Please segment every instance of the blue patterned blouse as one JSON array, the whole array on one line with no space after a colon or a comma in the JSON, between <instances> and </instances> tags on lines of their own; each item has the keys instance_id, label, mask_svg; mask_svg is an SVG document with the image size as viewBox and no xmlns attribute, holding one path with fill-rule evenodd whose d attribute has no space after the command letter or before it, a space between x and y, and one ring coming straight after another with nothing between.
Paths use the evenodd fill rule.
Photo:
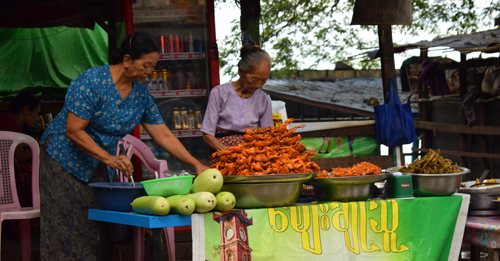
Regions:
<instances>
[{"instance_id":1,"label":"blue patterned blouse","mask_svg":"<svg viewBox=\"0 0 500 261\"><path fill-rule=\"evenodd\" d=\"M88 182L98 165L99 161L82 151L65 135L67 117L69 111L81 118L89 121L85 131L99 146L111 155L115 155L117 142L130 132L141 122L156 125L164 123L153 99L148 90L140 82L133 82L133 89L123 101L112 80L108 64L87 70L71 82L67 92L64 105L62 110L45 131L41 139L41 143L45 142L46 137L53 134L47 151L62 167L82 181ZM115 170L108 167L108 175L111 182Z\"/></svg>"}]
</instances>

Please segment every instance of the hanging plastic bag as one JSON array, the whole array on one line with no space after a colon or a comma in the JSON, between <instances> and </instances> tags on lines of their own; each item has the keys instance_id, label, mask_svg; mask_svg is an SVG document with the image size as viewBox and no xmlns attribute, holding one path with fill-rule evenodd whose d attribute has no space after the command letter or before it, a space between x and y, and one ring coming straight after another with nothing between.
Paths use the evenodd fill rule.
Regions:
<instances>
[{"instance_id":1,"label":"hanging plastic bag","mask_svg":"<svg viewBox=\"0 0 500 261\"><path fill-rule=\"evenodd\" d=\"M288 119L287 117L286 106L285 102L281 101L272 101L273 122L273 127L278 127L283 122L287 120Z\"/></svg>"},{"instance_id":2,"label":"hanging plastic bag","mask_svg":"<svg viewBox=\"0 0 500 261\"><path fill-rule=\"evenodd\" d=\"M493 93L493 88L494 80L492 75L493 67L488 67L485 72L484 77L482 83L482 92L485 93L489 93L489 94Z\"/></svg>"},{"instance_id":3,"label":"hanging plastic bag","mask_svg":"<svg viewBox=\"0 0 500 261\"><path fill-rule=\"evenodd\" d=\"M375 111L375 117L377 137L377 141L382 144L389 146L397 146L413 142L416 138L412 112L411 111L410 102L402 105L394 85L394 80L391 78L389 82L389 91L386 95L386 98L389 102L385 104L374 107Z\"/></svg>"}]
</instances>

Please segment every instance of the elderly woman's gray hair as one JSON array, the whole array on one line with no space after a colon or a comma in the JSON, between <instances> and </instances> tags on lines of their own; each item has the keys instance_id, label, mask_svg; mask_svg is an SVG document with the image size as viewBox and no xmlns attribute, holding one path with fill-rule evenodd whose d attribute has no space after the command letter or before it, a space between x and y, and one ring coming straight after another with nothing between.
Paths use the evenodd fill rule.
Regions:
<instances>
[{"instance_id":1,"label":"elderly woman's gray hair","mask_svg":"<svg viewBox=\"0 0 500 261\"><path fill-rule=\"evenodd\" d=\"M255 67L259 66L263 62L268 62L271 68L271 57L267 52L263 50L257 45L250 41L246 41L244 45L240 51L240 55L241 59L238 63L238 68L241 72L246 74L255 70Z\"/></svg>"}]
</instances>

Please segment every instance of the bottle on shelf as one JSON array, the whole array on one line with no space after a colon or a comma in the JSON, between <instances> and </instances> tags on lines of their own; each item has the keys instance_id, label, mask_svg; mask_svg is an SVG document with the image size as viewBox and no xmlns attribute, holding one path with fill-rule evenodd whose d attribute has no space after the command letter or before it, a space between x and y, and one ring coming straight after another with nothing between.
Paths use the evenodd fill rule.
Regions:
<instances>
[{"instance_id":1,"label":"bottle on shelf","mask_svg":"<svg viewBox=\"0 0 500 261\"><path fill-rule=\"evenodd\" d=\"M201 129L202 125L203 118L202 114L200 110L196 110L195 113L195 117L196 127L197 129Z\"/></svg>"},{"instance_id":2,"label":"bottle on shelf","mask_svg":"<svg viewBox=\"0 0 500 261\"><path fill-rule=\"evenodd\" d=\"M155 70L153 70L150 77L148 84L148 90L151 91L156 91L157 89L157 71Z\"/></svg>"},{"instance_id":3,"label":"bottle on shelf","mask_svg":"<svg viewBox=\"0 0 500 261\"><path fill-rule=\"evenodd\" d=\"M197 129L197 127L195 117L194 110L190 108L188 110L188 118L189 126L191 130Z\"/></svg>"},{"instance_id":4,"label":"bottle on shelf","mask_svg":"<svg viewBox=\"0 0 500 261\"><path fill-rule=\"evenodd\" d=\"M188 64L186 65L185 80L185 89L188 89L186 85L189 83L189 89L195 89L196 83L195 78L195 74L192 69L193 68L192 64Z\"/></svg>"},{"instance_id":5,"label":"bottle on shelf","mask_svg":"<svg viewBox=\"0 0 500 261\"><path fill-rule=\"evenodd\" d=\"M201 63L196 63L194 67L195 79L194 81L195 83L193 88L196 89L205 89L205 81L203 71L201 70L202 66Z\"/></svg>"},{"instance_id":6,"label":"bottle on shelf","mask_svg":"<svg viewBox=\"0 0 500 261\"><path fill-rule=\"evenodd\" d=\"M185 107L181 107L180 116L181 114L181 121L182 129L184 130L188 130L190 129L189 124L189 120L187 111Z\"/></svg>"},{"instance_id":7,"label":"bottle on shelf","mask_svg":"<svg viewBox=\"0 0 500 261\"><path fill-rule=\"evenodd\" d=\"M164 81L163 74L163 70L159 70L157 73L157 80L156 78L157 84L157 89L155 90L160 91L166 90L164 88Z\"/></svg>"},{"instance_id":8,"label":"bottle on shelf","mask_svg":"<svg viewBox=\"0 0 500 261\"><path fill-rule=\"evenodd\" d=\"M180 112L178 107L174 107L173 110L173 116L172 118L175 131L176 130L181 130L182 128L181 121L181 117Z\"/></svg>"},{"instance_id":9,"label":"bottle on shelf","mask_svg":"<svg viewBox=\"0 0 500 261\"><path fill-rule=\"evenodd\" d=\"M163 75L164 90L171 90L171 83L169 87L169 83L171 79L171 77L170 72L166 69L163 70L163 74L162 77Z\"/></svg>"},{"instance_id":10,"label":"bottle on shelf","mask_svg":"<svg viewBox=\"0 0 500 261\"><path fill-rule=\"evenodd\" d=\"M188 51L190 52L194 52L194 42L192 33L189 33L188 36L188 47L189 47Z\"/></svg>"},{"instance_id":11,"label":"bottle on shelf","mask_svg":"<svg viewBox=\"0 0 500 261\"><path fill-rule=\"evenodd\" d=\"M184 85L186 81L185 79L185 75L181 64L178 64L176 67L176 72L173 76L174 86L173 86L175 90L180 90L184 89Z\"/></svg>"}]
</instances>

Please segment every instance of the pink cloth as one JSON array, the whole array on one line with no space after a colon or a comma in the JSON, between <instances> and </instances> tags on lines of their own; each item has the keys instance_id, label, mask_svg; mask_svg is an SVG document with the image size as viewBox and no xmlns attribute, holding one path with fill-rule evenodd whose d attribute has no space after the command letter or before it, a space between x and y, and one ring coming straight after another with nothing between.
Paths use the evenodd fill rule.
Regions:
<instances>
[{"instance_id":1,"label":"pink cloth","mask_svg":"<svg viewBox=\"0 0 500 261\"><path fill-rule=\"evenodd\" d=\"M464 234L463 242L466 243L477 245L489 248L496 249L500 248L499 244L500 242L500 216L481 217L477 216L467 216L466 226Z\"/></svg>"},{"instance_id":2,"label":"pink cloth","mask_svg":"<svg viewBox=\"0 0 500 261\"><path fill-rule=\"evenodd\" d=\"M273 126L272 111L272 106L271 101L267 94L261 90L257 90L250 98L244 99L237 95L231 83L227 83L213 88L210 94L209 100L203 121L201 132L214 136L217 130L224 130L240 132L244 132L246 128L252 129L256 127L263 128Z\"/></svg>"}]
</instances>

